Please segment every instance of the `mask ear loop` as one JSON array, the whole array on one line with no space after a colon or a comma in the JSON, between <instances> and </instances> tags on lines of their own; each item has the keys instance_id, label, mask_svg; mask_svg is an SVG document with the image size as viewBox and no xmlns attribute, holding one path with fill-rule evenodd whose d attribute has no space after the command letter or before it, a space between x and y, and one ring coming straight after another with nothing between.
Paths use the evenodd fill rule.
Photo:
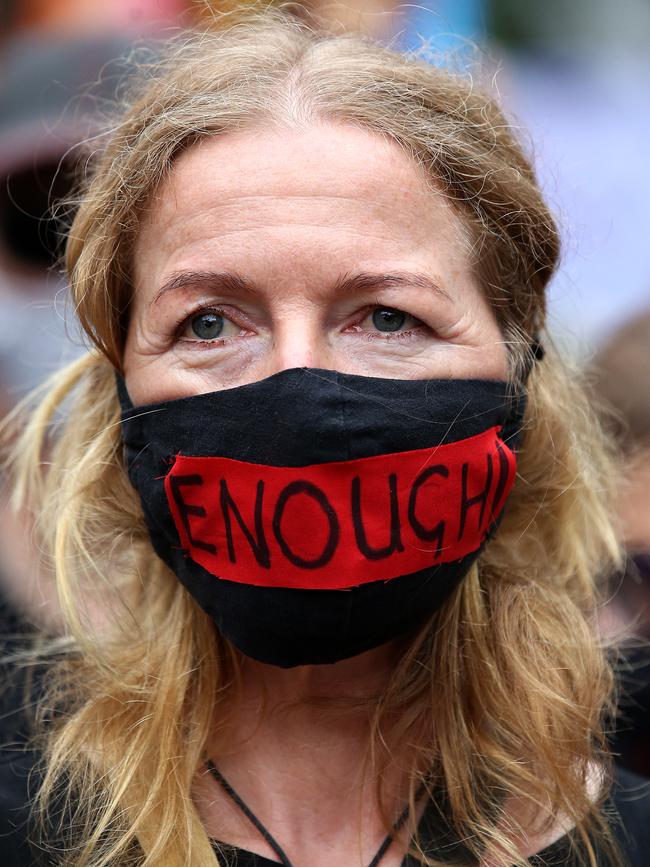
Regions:
<instances>
[{"instance_id":1,"label":"mask ear loop","mask_svg":"<svg viewBox=\"0 0 650 867\"><path fill-rule=\"evenodd\" d=\"M542 361L546 354L546 352L539 338L539 334L534 334L530 344L530 351L535 361Z\"/></svg>"},{"instance_id":2,"label":"mask ear loop","mask_svg":"<svg viewBox=\"0 0 650 867\"><path fill-rule=\"evenodd\" d=\"M527 385L530 376L535 366L544 360L546 353L538 333L534 332L530 337L525 350L522 354L522 366L520 376L516 376L510 384L514 390L509 393L509 401L508 420L504 426L503 431L509 431L510 435L514 433L520 433L526 404L526 396L528 392Z\"/></svg>"},{"instance_id":3,"label":"mask ear loop","mask_svg":"<svg viewBox=\"0 0 650 867\"><path fill-rule=\"evenodd\" d=\"M116 385L118 397L123 412L132 410L134 407L127 390L125 381L123 375L116 371L115 374Z\"/></svg>"},{"instance_id":4,"label":"mask ear loop","mask_svg":"<svg viewBox=\"0 0 650 867\"><path fill-rule=\"evenodd\" d=\"M522 384L526 383L535 365L542 362L546 354L545 350L540 340L539 334L534 333L531 338L525 355L522 379Z\"/></svg>"}]
</instances>

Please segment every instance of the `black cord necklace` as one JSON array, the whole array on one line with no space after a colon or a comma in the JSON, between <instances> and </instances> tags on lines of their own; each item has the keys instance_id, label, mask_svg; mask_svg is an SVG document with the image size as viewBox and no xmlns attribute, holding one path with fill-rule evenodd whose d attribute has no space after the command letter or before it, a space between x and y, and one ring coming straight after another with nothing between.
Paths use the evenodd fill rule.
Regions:
<instances>
[{"instance_id":1,"label":"black cord necklace","mask_svg":"<svg viewBox=\"0 0 650 867\"><path fill-rule=\"evenodd\" d=\"M206 767L210 773L237 806L251 822L278 857L283 867L293 867L290 860L280 845L224 777L211 760L207 760ZM408 804L392 827L391 833L386 837L368 866L369 867L376 867L386 853L392 842L395 834L399 831L408 817L410 810Z\"/></svg>"}]
</instances>

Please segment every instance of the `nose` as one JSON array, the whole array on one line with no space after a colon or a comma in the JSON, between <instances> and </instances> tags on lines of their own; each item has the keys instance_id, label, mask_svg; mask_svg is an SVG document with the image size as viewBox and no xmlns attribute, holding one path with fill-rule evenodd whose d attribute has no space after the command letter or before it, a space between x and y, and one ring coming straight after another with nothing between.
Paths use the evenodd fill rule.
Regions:
<instances>
[{"instance_id":1,"label":"nose","mask_svg":"<svg viewBox=\"0 0 650 867\"><path fill-rule=\"evenodd\" d=\"M269 375L293 368L304 367L335 369L335 361L326 337L320 324L309 317L295 316L276 324L268 359Z\"/></svg>"}]
</instances>

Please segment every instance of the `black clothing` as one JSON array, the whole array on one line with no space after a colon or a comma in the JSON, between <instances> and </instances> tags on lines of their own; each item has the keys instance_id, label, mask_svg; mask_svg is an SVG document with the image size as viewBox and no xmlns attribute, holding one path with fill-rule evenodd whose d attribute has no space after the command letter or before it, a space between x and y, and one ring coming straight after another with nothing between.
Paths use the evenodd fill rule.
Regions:
<instances>
[{"instance_id":1,"label":"black clothing","mask_svg":"<svg viewBox=\"0 0 650 867\"><path fill-rule=\"evenodd\" d=\"M24 709L38 693L38 678L44 673L34 672L34 686L26 685L23 669L9 670L7 664L0 666L0 867L47 867L49 860L30 847L29 803L38 784L38 775L33 772L40 756L27 748L31 734L30 714ZM628 867L650 867L650 783L624 770L619 770L612 798L613 808L620 818L612 821L623 853L628 858ZM442 828L434 810L426 809L418 830L423 846L430 855L449 860L460 854L453 837ZM0 657L9 652L14 652L29 642L33 630L18 619L6 604L0 599ZM569 867L572 863L569 848L570 833L533 858L530 863L536 867ZM219 848L222 859L226 858L229 867L278 867L278 863L251 853L225 846ZM415 867L407 858L402 867ZM609 867L604 860L601 867Z\"/></svg>"},{"instance_id":2,"label":"black clothing","mask_svg":"<svg viewBox=\"0 0 650 867\"><path fill-rule=\"evenodd\" d=\"M616 818L612 818L612 825L627 867L650 867L650 782L624 770L619 770L607 811L613 807ZM449 833L440 827L440 821L434 810L427 808L419 825L420 841L425 852L431 857L437 857L441 862L458 860L463 864L464 847L457 845ZM530 859L531 867L571 867L576 862L571 851L571 839L578 836L569 833ZM237 848L216 844L214 849L220 853L222 862L226 860L228 867L278 867L279 862ZM406 857L401 867L416 867L416 862ZM608 862L603 859L598 867L608 867Z\"/></svg>"},{"instance_id":3,"label":"black clothing","mask_svg":"<svg viewBox=\"0 0 650 867\"><path fill-rule=\"evenodd\" d=\"M11 605L0 594L0 686L0 867L16 867L33 864L27 829L30 798L36 784L34 769L37 764L37 753L29 749L29 742L33 733L30 710L34 699L39 673L33 670L20 668L6 662L6 657L32 646L35 629L18 615Z\"/></svg>"},{"instance_id":4,"label":"black clothing","mask_svg":"<svg viewBox=\"0 0 650 867\"><path fill-rule=\"evenodd\" d=\"M650 648L645 646L632 648L626 652L624 660L620 666L619 681L621 685L621 695L619 701L619 715L616 726L616 731L611 740L611 748L617 764L644 777L650 778ZM647 861L650 866L650 853Z\"/></svg>"},{"instance_id":5,"label":"black clothing","mask_svg":"<svg viewBox=\"0 0 650 867\"><path fill-rule=\"evenodd\" d=\"M641 776L650 778L650 643L650 558L650 553L637 552L628 554L625 571L612 599L622 608L626 620L634 625L634 630L645 643L636 642L623 649L618 665L618 676L620 688L619 713L616 723L616 731L611 740L611 748L618 764Z\"/></svg>"}]
</instances>

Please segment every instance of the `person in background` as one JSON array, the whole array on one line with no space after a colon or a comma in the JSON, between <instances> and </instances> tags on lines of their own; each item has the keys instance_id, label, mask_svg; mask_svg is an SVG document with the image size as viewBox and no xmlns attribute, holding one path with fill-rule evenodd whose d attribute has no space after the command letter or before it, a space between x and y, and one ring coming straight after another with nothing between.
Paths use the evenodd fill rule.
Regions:
<instances>
[{"instance_id":1,"label":"person in background","mask_svg":"<svg viewBox=\"0 0 650 867\"><path fill-rule=\"evenodd\" d=\"M128 80L128 56L137 41L146 40L146 45L190 17L186 0L120 0L99 4L91 0L22 0L18 3L3 0L0 10L0 204L0 406L6 413L18 400L82 351L82 339L70 323L67 307L67 285L59 267L63 223L71 218L70 210L57 212L57 203L68 201L79 179L78 170L101 145L93 138L105 125L105 111ZM40 569L30 548L31 531L24 517L14 518L0 505L0 588L27 617L52 624L55 610L49 582L36 580Z\"/></svg>"},{"instance_id":2,"label":"person in background","mask_svg":"<svg viewBox=\"0 0 650 867\"><path fill-rule=\"evenodd\" d=\"M650 653L647 643L650 639L650 310L633 318L614 333L596 355L591 366L594 394L604 410L604 417L622 451L624 471L619 485L616 505L621 524L621 536L627 552L625 569L613 596L600 619L605 634L615 634L624 631L642 640L627 642L621 662L621 681L620 720L612 746L621 764L650 777Z\"/></svg>"},{"instance_id":3,"label":"person in background","mask_svg":"<svg viewBox=\"0 0 650 867\"><path fill-rule=\"evenodd\" d=\"M127 51L130 41L117 35L85 37L39 31L19 31L3 47L4 73L0 98L0 398L7 409L83 350L80 338L69 326L66 282L57 265L61 252L61 221L53 207L57 201L68 199L78 179L77 168L83 156L78 142L89 140L99 129L102 102L114 98L116 84L124 70L110 74L110 64ZM5 507L0 513L0 557L4 589L14 604L31 617L48 620L55 612L49 583L37 580L40 569L30 548L30 529L23 516L14 517ZM86 93L97 80L92 97Z\"/></svg>"},{"instance_id":4,"label":"person in background","mask_svg":"<svg viewBox=\"0 0 650 867\"><path fill-rule=\"evenodd\" d=\"M130 52L135 36L150 37L177 18L185 4L159 3L36 2L27 0L15 3L2 0L0 7L0 412L5 416L24 395L84 350L67 311L67 284L59 268L62 219L55 209L56 202L68 200L79 178L78 170L98 147L93 138L104 125L104 109L126 77L129 64L117 60ZM25 712L37 697L39 675L9 668L1 660L23 651L32 643L35 626L49 634L61 628L56 590L33 542L33 523L24 512L15 515L7 506L3 487L0 503L0 865L29 857L16 830L26 821L29 800L27 782L34 769L35 755L29 748L32 724Z\"/></svg>"}]
</instances>

